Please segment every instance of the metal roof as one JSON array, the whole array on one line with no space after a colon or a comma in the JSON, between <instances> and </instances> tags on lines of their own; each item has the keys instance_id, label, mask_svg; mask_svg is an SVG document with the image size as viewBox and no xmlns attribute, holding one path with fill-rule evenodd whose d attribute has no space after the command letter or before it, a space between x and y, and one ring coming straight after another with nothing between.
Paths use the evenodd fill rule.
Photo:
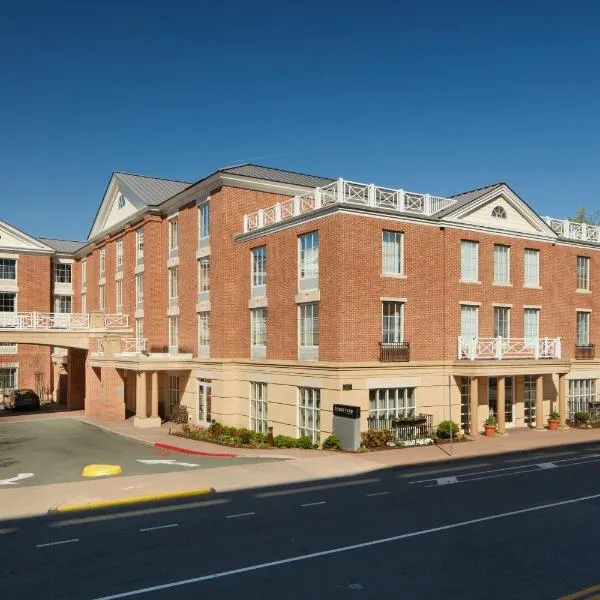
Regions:
<instances>
[{"instance_id":1,"label":"metal roof","mask_svg":"<svg viewBox=\"0 0 600 600\"><path fill-rule=\"evenodd\" d=\"M120 172L115 172L114 176L127 187L131 189L134 194L148 206L156 206L162 203L191 185L189 182L174 180L157 178Z\"/></svg>"},{"instance_id":2,"label":"metal roof","mask_svg":"<svg viewBox=\"0 0 600 600\"><path fill-rule=\"evenodd\" d=\"M335 180L313 175L300 173L247 163L238 166L228 167L219 170L219 172L250 177L295 185L312 188L324 186Z\"/></svg>"},{"instance_id":3,"label":"metal roof","mask_svg":"<svg viewBox=\"0 0 600 600\"><path fill-rule=\"evenodd\" d=\"M453 212L485 195L491 191L504 185L503 183L497 183L465 192L453 196L449 196L449 198L456 200L456 203L445 209L435 214L435 217L441 218Z\"/></svg>"},{"instance_id":4,"label":"metal roof","mask_svg":"<svg viewBox=\"0 0 600 600\"><path fill-rule=\"evenodd\" d=\"M38 237L37 239L46 245L52 248L60 253L73 253L88 243L84 241L78 241L62 240L47 238Z\"/></svg>"}]
</instances>

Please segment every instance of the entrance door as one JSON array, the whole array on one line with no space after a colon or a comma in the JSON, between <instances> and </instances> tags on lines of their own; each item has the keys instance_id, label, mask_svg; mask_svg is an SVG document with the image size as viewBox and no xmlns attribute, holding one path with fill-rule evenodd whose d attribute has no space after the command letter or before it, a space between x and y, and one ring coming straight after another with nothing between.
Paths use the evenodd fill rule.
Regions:
<instances>
[{"instance_id":1,"label":"entrance door","mask_svg":"<svg viewBox=\"0 0 600 600\"><path fill-rule=\"evenodd\" d=\"M505 377L505 421L506 427L515 427L514 397L514 384L513 377ZM497 418L497 395L498 379L495 377L488 377L488 402L489 408Z\"/></svg>"},{"instance_id":2,"label":"entrance door","mask_svg":"<svg viewBox=\"0 0 600 600\"><path fill-rule=\"evenodd\" d=\"M211 423L211 412L212 390L211 381L207 379L199 379L198 384L198 423Z\"/></svg>"}]
</instances>

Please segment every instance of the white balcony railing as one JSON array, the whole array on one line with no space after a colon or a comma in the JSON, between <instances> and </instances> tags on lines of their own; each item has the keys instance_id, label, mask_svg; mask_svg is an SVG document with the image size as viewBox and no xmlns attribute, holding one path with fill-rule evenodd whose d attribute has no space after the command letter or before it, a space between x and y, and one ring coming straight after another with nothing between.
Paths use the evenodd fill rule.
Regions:
<instances>
[{"instance_id":1,"label":"white balcony railing","mask_svg":"<svg viewBox=\"0 0 600 600\"><path fill-rule=\"evenodd\" d=\"M423 214L429 216L441 211L456 203L455 199L434 196L409 192L403 190L379 187L372 184L364 184L340 179L323 187L317 188L307 193L244 216L244 233L248 232L316 210L324 206L338 204L359 205L376 208L391 209L399 212Z\"/></svg>"},{"instance_id":2,"label":"white balcony railing","mask_svg":"<svg viewBox=\"0 0 600 600\"><path fill-rule=\"evenodd\" d=\"M561 338L466 338L458 336L458 359L476 360L480 359L561 359Z\"/></svg>"},{"instance_id":3,"label":"white balcony railing","mask_svg":"<svg viewBox=\"0 0 600 600\"><path fill-rule=\"evenodd\" d=\"M129 326L128 321L128 314L105 314L104 320L104 324L106 329L113 329L126 328Z\"/></svg>"},{"instance_id":4,"label":"white balcony railing","mask_svg":"<svg viewBox=\"0 0 600 600\"><path fill-rule=\"evenodd\" d=\"M576 222L548 217L544 217L544 221L550 226L552 230L560 236L571 239L600 243L600 226Z\"/></svg>"},{"instance_id":5,"label":"white balcony railing","mask_svg":"<svg viewBox=\"0 0 600 600\"><path fill-rule=\"evenodd\" d=\"M10 328L34 330L45 329L85 330L89 328L89 314L60 313L24 312L23 313L9 312L0 312L0 328Z\"/></svg>"},{"instance_id":6,"label":"white balcony railing","mask_svg":"<svg viewBox=\"0 0 600 600\"><path fill-rule=\"evenodd\" d=\"M146 351L147 338L121 338L121 353L134 353L138 354Z\"/></svg>"}]
</instances>

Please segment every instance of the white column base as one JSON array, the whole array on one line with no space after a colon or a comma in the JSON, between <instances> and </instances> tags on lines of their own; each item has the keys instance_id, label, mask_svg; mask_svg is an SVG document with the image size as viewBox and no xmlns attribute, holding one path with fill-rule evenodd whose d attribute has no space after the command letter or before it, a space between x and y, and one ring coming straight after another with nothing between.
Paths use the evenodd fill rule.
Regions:
<instances>
[{"instance_id":1,"label":"white column base","mask_svg":"<svg viewBox=\"0 0 600 600\"><path fill-rule=\"evenodd\" d=\"M160 417L142 417L134 416L134 427L143 428L161 428L161 421Z\"/></svg>"}]
</instances>

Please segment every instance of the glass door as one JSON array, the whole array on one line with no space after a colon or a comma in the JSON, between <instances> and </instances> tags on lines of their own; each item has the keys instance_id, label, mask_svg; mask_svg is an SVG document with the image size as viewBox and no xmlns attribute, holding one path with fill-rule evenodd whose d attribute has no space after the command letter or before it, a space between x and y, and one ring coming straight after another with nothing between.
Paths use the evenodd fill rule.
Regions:
<instances>
[{"instance_id":1,"label":"glass door","mask_svg":"<svg viewBox=\"0 0 600 600\"><path fill-rule=\"evenodd\" d=\"M506 427L515 427L514 397L514 392L513 377L505 377L505 421ZM498 379L495 377L488 377L488 402L489 408L497 419L497 395Z\"/></svg>"},{"instance_id":2,"label":"glass door","mask_svg":"<svg viewBox=\"0 0 600 600\"><path fill-rule=\"evenodd\" d=\"M198 424L211 423L211 418L212 390L211 381L207 379L199 379L198 384Z\"/></svg>"}]
</instances>

